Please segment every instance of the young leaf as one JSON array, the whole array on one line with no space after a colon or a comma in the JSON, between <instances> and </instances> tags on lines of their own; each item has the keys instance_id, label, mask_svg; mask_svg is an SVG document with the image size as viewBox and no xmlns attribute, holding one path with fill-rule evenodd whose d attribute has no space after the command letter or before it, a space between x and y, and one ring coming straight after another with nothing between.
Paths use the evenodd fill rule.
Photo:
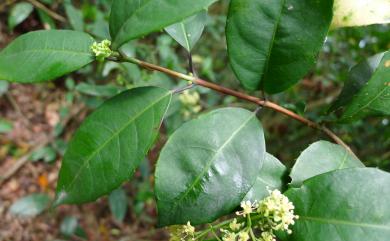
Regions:
<instances>
[{"instance_id":1,"label":"young leaf","mask_svg":"<svg viewBox=\"0 0 390 241\"><path fill-rule=\"evenodd\" d=\"M168 26L181 21L205 9L217 0L146 0L114 0L112 6L110 20L110 31L113 41L113 48L116 49L128 41L141 37L153 32L158 31Z\"/></svg>"},{"instance_id":2,"label":"young leaf","mask_svg":"<svg viewBox=\"0 0 390 241\"><path fill-rule=\"evenodd\" d=\"M286 185L283 180L288 169L276 158L270 154L267 153L261 170L258 175L255 183L250 190L245 196L244 201L248 200L252 202L256 200L259 201L270 195L269 194L268 190L273 190L277 189L282 191Z\"/></svg>"},{"instance_id":3,"label":"young leaf","mask_svg":"<svg viewBox=\"0 0 390 241\"><path fill-rule=\"evenodd\" d=\"M350 0L335 0L334 9L334 18L332 24L332 28L335 28L351 26L361 26L375 24L381 24L390 22L390 0L366 0L362 1Z\"/></svg>"},{"instance_id":4,"label":"young leaf","mask_svg":"<svg viewBox=\"0 0 390 241\"><path fill-rule=\"evenodd\" d=\"M16 26L24 21L32 12L34 8L32 4L26 2L22 2L14 5L11 10L8 19L8 26L10 30L13 30L15 26Z\"/></svg>"},{"instance_id":5,"label":"young leaf","mask_svg":"<svg viewBox=\"0 0 390 241\"><path fill-rule=\"evenodd\" d=\"M203 32L205 25L207 17L207 11L202 11L197 14L178 23L172 25L165 28L165 31L174 39L189 52L190 52L200 38Z\"/></svg>"},{"instance_id":6,"label":"young leaf","mask_svg":"<svg viewBox=\"0 0 390 241\"><path fill-rule=\"evenodd\" d=\"M10 213L11 213L18 216L25 217L31 217L36 216L43 212L48 206L50 199L46 194L33 194L26 196L18 200L14 203L12 205L10 208Z\"/></svg>"},{"instance_id":7,"label":"young leaf","mask_svg":"<svg viewBox=\"0 0 390 241\"><path fill-rule=\"evenodd\" d=\"M64 156L57 186L57 197L56 204L78 204L95 200L99 197L109 193L120 186L123 182L131 178L136 169L144 158L157 137L159 128L171 98L171 92L160 88L152 87L143 87L125 91L109 100L102 105L84 121L73 137Z\"/></svg>"},{"instance_id":8,"label":"young leaf","mask_svg":"<svg viewBox=\"0 0 390 241\"><path fill-rule=\"evenodd\" d=\"M265 155L265 141L262 127L255 114L243 109L235 108L227 108L217 110L186 123L173 134L163 149L157 164L155 176L156 185L155 190L157 199L159 226L164 226L176 224L183 224L189 221L193 224L201 224L211 222L218 218L231 212L236 208L253 185L264 161Z\"/></svg>"},{"instance_id":9,"label":"young leaf","mask_svg":"<svg viewBox=\"0 0 390 241\"><path fill-rule=\"evenodd\" d=\"M331 171L341 169L355 167L364 167L364 164L359 160L348 152L346 149L339 145L333 144L329 142L325 141L320 141L311 145L305 150L301 154L298 158L290 174L292 180L291 185L294 187L298 187L302 185L303 181L317 175Z\"/></svg>"},{"instance_id":10,"label":"young leaf","mask_svg":"<svg viewBox=\"0 0 390 241\"><path fill-rule=\"evenodd\" d=\"M276 93L285 90L294 84L308 72L314 63L317 54L322 46L332 20L333 0L304 0L300 1L286 0L267 0L263 1L245 0L231 0L228 16L226 30L229 59L233 70L243 86L250 90L264 89L267 93Z\"/></svg>"},{"instance_id":11,"label":"young leaf","mask_svg":"<svg viewBox=\"0 0 390 241\"><path fill-rule=\"evenodd\" d=\"M94 60L90 47L94 40L87 34L80 32L65 30L47 30L31 32L23 35L19 37L4 49L0 53L0 79L14 82L27 83L31 83L51 80L59 77L81 68Z\"/></svg>"},{"instance_id":12,"label":"young leaf","mask_svg":"<svg viewBox=\"0 0 390 241\"><path fill-rule=\"evenodd\" d=\"M116 220L122 223L124 219L127 211L128 205L128 197L127 199L126 192L121 188L115 190L110 194L109 199L109 204L110 210Z\"/></svg>"},{"instance_id":13,"label":"young leaf","mask_svg":"<svg viewBox=\"0 0 390 241\"><path fill-rule=\"evenodd\" d=\"M285 193L295 206L295 212L299 217L292 229L292 234L288 236L288 241L328 241L332 240L352 241L363 240L388 241L390 234L390 188L384 188L390 186L390 174L373 168L350 168L326 173L312 178L304 182L303 186L298 189L291 189Z\"/></svg>"},{"instance_id":14,"label":"young leaf","mask_svg":"<svg viewBox=\"0 0 390 241\"><path fill-rule=\"evenodd\" d=\"M374 72L369 78L364 86L361 87L358 91L354 93L350 101L346 104L344 112L340 120L342 122L348 122L355 121L370 115L390 115L390 52L386 52ZM351 81L345 88L350 88ZM345 98L345 91L340 98ZM347 95L352 95L348 91Z\"/></svg>"}]
</instances>

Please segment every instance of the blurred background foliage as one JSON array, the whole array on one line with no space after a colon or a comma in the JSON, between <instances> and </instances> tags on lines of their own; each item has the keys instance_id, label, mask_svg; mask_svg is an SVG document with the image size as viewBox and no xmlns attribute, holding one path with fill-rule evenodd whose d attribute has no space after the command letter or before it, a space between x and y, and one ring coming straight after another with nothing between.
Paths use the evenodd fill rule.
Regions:
<instances>
[{"instance_id":1,"label":"blurred background foliage","mask_svg":"<svg viewBox=\"0 0 390 241\"><path fill-rule=\"evenodd\" d=\"M298 84L282 94L265 97L315 121L325 123L347 143L367 166L373 166L390 171L390 119L381 117L370 117L351 124L334 123L334 118L338 113L328 115L327 110L340 91L351 67L370 56L390 49L390 26L382 25L338 29L330 31L316 64L308 75ZM170 89L180 88L186 85L186 81L173 79L163 74L149 71L128 63L105 62L85 67L76 73L52 82L40 84L36 91L60 91L58 118L47 132L55 138L30 154L29 159L42 165L57 166L66 147L66 143L77 124L68 125L80 103L90 112L98 106L106 99L125 89L148 85L155 85ZM197 87L181 95L176 95L165 120L160 140L149 156L149 161L144 162L134 180L111 194L106 204L98 203L110 208L115 228L110 228L106 237L119 237L124 230L122 221L141 223L141 230L155 223L155 210L153 198L153 168L159 150L169 135L185 121L207 111L225 106L240 106L253 110L257 107L228 96L224 96L206 89ZM17 36L26 32L41 29L65 28L88 32L98 40L109 39L108 21L110 10L111 0L80 0L76 1L64 0L33 0L19 1L5 0L0 3L0 48L4 47ZM222 1L212 6L208 14L204 33L192 52L196 74L207 80L235 89L243 91L229 66L226 50L225 25L228 1ZM291 167L297 155L311 143L320 139L327 139L322 134L280 114L264 109L259 116L265 128L268 151ZM125 45L125 52L140 59L182 72L188 72L188 53L167 34L162 31ZM0 160L16 159L25 153L15 140L5 141L14 128L13 119L8 117L9 108L14 105L12 96L20 86L16 84L10 84L0 80ZM48 200L40 194L34 194L12 202L10 211L17 215L34 216L42 212ZM58 218L58 237L65 239L85 239L89 232L81 227L76 216L69 216ZM56 181L50 180L52 188L44 191L52 195ZM27 208L33 208L35 212L25 214ZM163 240L164 234L158 234L156 240ZM251 95L262 97L261 92L255 92ZM57 168L50 168L50 172L57 172ZM143 240L139 237L131 240Z\"/></svg>"}]
</instances>

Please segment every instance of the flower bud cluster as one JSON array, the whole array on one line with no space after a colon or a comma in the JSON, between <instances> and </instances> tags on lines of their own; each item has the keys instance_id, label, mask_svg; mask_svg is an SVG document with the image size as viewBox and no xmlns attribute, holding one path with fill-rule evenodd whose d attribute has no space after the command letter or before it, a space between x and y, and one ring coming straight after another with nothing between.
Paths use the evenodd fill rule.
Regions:
<instances>
[{"instance_id":1,"label":"flower bud cluster","mask_svg":"<svg viewBox=\"0 0 390 241\"><path fill-rule=\"evenodd\" d=\"M107 40L103 40L101 43L94 42L91 47L91 51L95 54L96 58L98 61L102 61L106 58L107 58L111 56L113 52L110 48L111 44L111 41Z\"/></svg>"},{"instance_id":2,"label":"flower bud cluster","mask_svg":"<svg viewBox=\"0 0 390 241\"><path fill-rule=\"evenodd\" d=\"M202 108L200 104L199 105L200 100L200 96L198 92L194 91L185 90L184 92L180 94L179 99L183 106L182 111L181 111L185 120L189 119L192 116L190 115L196 114L200 112Z\"/></svg>"}]
</instances>

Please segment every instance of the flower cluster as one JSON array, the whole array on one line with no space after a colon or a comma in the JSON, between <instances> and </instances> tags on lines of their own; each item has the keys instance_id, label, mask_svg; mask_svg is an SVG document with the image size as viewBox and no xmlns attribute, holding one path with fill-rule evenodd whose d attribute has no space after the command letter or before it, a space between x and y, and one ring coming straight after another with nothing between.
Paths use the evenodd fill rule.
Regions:
<instances>
[{"instance_id":1,"label":"flower cluster","mask_svg":"<svg viewBox=\"0 0 390 241\"><path fill-rule=\"evenodd\" d=\"M200 112L201 110L202 109L200 103L199 105L200 100L200 96L198 92L194 91L190 92L189 90L182 91L184 92L180 94L179 99L183 106L182 113L184 117L184 119L188 119L190 118L192 114L196 114Z\"/></svg>"},{"instance_id":2,"label":"flower cluster","mask_svg":"<svg viewBox=\"0 0 390 241\"><path fill-rule=\"evenodd\" d=\"M290 225L294 225L295 221L293 220L299 218L298 215L294 215L294 206L285 195L283 195L278 189L273 191L269 191L271 196L269 196L259 203L259 206L256 213L259 213L261 218L259 222L261 230L273 233L273 231L287 231L290 235L292 231L289 228Z\"/></svg>"},{"instance_id":3,"label":"flower cluster","mask_svg":"<svg viewBox=\"0 0 390 241\"><path fill-rule=\"evenodd\" d=\"M180 226L180 225L171 226L169 229L170 235L171 236L169 241L191 241L196 239L194 238L195 232L195 228L189 223L191 222L187 222L187 224L185 225Z\"/></svg>"},{"instance_id":4,"label":"flower cluster","mask_svg":"<svg viewBox=\"0 0 390 241\"><path fill-rule=\"evenodd\" d=\"M111 41L107 40L103 40L101 43L94 42L91 47L91 51L95 54L96 58L98 61L102 61L106 58L107 58L111 56L113 52L110 48L111 44Z\"/></svg>"},{"instance_id":5,"label":"flower cluster","mask_svg":"<svg viewBox=\"0 0 390 241\"><path fill-rule=\"evenodd\" d=\"M256 202L245 201L241 202L241 211L235 212L238 217L221 225L220 233L222 236L222 241L276 241L275 231L287 231L288 235L292 233L290 226L295 224L295 220L299 218L297 215L294 215L294 206L285 195L284 195L278 190L273 191L269 191L269 196L259 202L255 201ZM195 229L189 222L185 225L181 226L174 226L170 227L171 236L170 241L195 241ZM217 236L212 225L209 232L211 232L217 237ZM203 236L200 234L199 238Z\"/></svg>"},{"instance_id":6,"label":"flower cluster","mask_svg":"<svg viewBox=\"0 0 390 241\"><path fill-rule=\"evenodd\" d=\"M248 241L250 238L249 231L252 235L253 241L276 241L274 231L286 231L291 235L290 225L294 225L296 219L298 219L298 215L294 215L294 206L287 197L282 194L278 189L273 191L269 191L269 196L260 202L254 201L256 202L245 201L241 203L241 211L236 212L236 215L243 217L247 219L241 219L241 223L235 218L229 225L229 230L221 229L223 234L222 241ZM253 229L257 229L261 235L256 238ZM248 219L252 220L250 224L248 224Z\"/></svg>"}]
</instances>

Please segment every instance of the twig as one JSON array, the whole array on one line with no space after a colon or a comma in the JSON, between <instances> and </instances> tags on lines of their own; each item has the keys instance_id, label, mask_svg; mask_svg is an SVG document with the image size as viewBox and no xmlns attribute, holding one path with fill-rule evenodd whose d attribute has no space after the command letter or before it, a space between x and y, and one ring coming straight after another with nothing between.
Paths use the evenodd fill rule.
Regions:
<instances>
[{"instance_id":1,"label":"twig","mask_svg":"<svg viewBox=\"0 0 390 241\"><path fill-rule=\"evenodd\" d=\"M40 9L48 14L48 15L57 20L64 23L67 22L66 18L65 18L57 13L53 11L37 0L26 0L29 2L34 6L39 9Z\"/></svg>"},{"instance_id":2,"label":"twig","mask_svg":"<svg viewBox=\"0 0 390 241\"><path fill-rule=\"evenodd\" d=\"M269 108L274 110L298 121L310 127L321 131L333 140L333 141L347 149L352 155L356 156L350 147L345 143L334 133L326 127L322 126L283 107L277 104L267 100L263 100L259 98L237 91L215 84L201 79L196 77L180 73L160 66L149 63L127 56L122 53L118 60L128 62L139 65L144 68L161 72L171 76L189 81L196 84L216 91L224 94L236 97L240 99L248 101L264 107Z\"/></svg>"}]
</instances>

